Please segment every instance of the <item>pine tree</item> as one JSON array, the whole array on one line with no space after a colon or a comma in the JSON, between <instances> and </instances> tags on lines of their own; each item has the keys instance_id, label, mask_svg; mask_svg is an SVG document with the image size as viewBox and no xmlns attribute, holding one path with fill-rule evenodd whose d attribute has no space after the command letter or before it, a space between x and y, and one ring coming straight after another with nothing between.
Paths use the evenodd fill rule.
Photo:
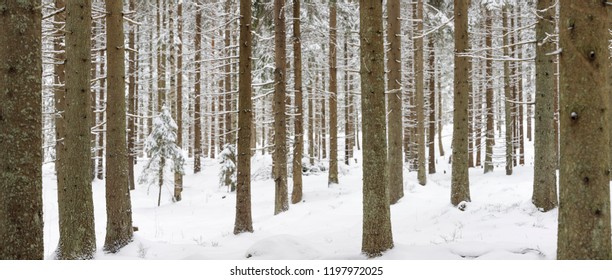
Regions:
<instances>
[{"instance_id":1,"label":"pine tree","mask_svg":"<svg viewBox=\"0 0 612 280\"><path fill-rule=\"evenodd\" d=\"M108 97L106 109L107 113L107 138L106 161L106 205L107 221L104 251L114 253L132 241L133 234L131 206L128 177L128 162L126 134L125 66L125 46L123 23L123 1L106 0L106 4L107 72L107 91Z\"/></svg>"},{"instance_id":2,"label":"pine tree","mask_svg":"<svg viewBox=\"0 0 612 280\"><path fill-rule=\"evenodd\" d=\"M393 248L393 242L390 217L387 165L387 145L384 72L384 53L383 8L382 1L361 0L360 4L361 66L361 105L363 117L362 125L363 129L363 211L362 252L369 257L381 256L384 251Z\"/></svg>"},{"instance_id":3,"label":"pine tree","mask_svg":"<svg viewBox=\"0 0 612 280\"><path fill-rule=\"evenodd\" d=\"M417 6L416 10L417 16L417 27L415 45L415 69L416 75L415 88L416 94L415 98L416 102L416 117L417 127L416 131L417 143L417 167L418 165L417 175L419 184L424 186L427 182L425 160L426 162L425 145L425 120L424 83L424 57L423 22L423 0L417 0Z\"/></svg>"},{"instance_id":4,"label":"pine tree","mask_svg":"<svg viewBox=\"0 0 612 280\"><path fill-rule=\"evenodd\" d=\"M329 86L329 115L330 149L328 181L328 185L338 184L338 142L337 138L338 132L337 99L338 88L337 83L337 13L337 0L330 0L329 3L330 14L329 23Z\"/></svg>"},{"instance_id":5,"label":"pine tree","mask_svg":"<svg viewBox=\"0 0 612 280\"><path fill-rule=\"evenodd\" d=\"M234 234L239 234L245 232L253 232L251 208L251 154L250 141L253 117L252 116L252 62L251 58L252 52L252 23L251 0L240 0L240 17L239 72L239 99L237 165L236 217L234 227Z\"/></svg>"},{"instance_id":6,"label":"pine tree","mask_svg":"<svg viewBox=\"0 0 612 280\"><path fill-rule=\"evenodd\" d=\"M464 56L468 48L468 13L469 1L459 0L454 0L454 7L455 35L455 45L454 98L453 133L452 148L451 204L457 206L462 202L470 202L468 164L468 125L469 79L469 69L470 65L468 57Z\"/></svg>"},{"instance_id":7,"label":"pine tree","mask_svg":"<svg viewBox=\"0 0 612 280\"><path fill-rule=\"evenodd\" d=\"M57 259L89 259L93 258L96 248L90 162L90 106L90 84L91 62L90 47L91 27L91 1L84 1L80 3L69 0L66 4L66 60L65 67L66 75L64 115L65 129L64 142L58 175L64 177L59 181L64 184L58 187L58 199L60 238L56 254Z\"/></svg>"},{"instance_id":8,"label":"pine tree","mask_svg":"<svg viewBox=\"0 0 612 280\"><path fill-rule=\"evenodd\" d=\"M284 10L285 0L274 0L275 57L274 86L274 146L273 163L275 187L275 202L274 215L289 210L287 179L287 160L286 137L286 116L285 112L286 100L286 39L285 16Z\"/></svg>"},{"instance_id":9,"label":"pine tree","mask_svg":"<svg viewBox=\"0 0 612 280\"><path fill-rule=\"evenodd\" d=\"M221 167L219 174L220 186L225 187L231 192L234 192L236 188L236 153L235 146L231 144L225 144L222 150L219 155Z\"/></svg>"},{"instance_id":10,"label":"pine tree","mask_svg":"<svg viewBox=\"0 0 612 280\"><path fill-rule=\"evenodd\" d=\"M609 92L607 92L606 81L608 57L608 31L606 6L599 0L587 0L581 1L561 0L560 5L560 46L562 50L560 57L560 159L559 188L560 192L557 259L610 259L612 255L610 212L610 183L608 113Z\"/></svg>"},{"instance_id":11,"label":"pine tree","mask_svg":"<svg viewBox=\"0 0 612 280\"><path fill-rule=\"evenodd\" d=\"M555 70L554 57L549 54L555 51L555 45L549 35L555 33L555 0L539 0L537 3L537 9L542 12L536 25L536 39L538 42L536 50L536 93L535 116L535 135L534 144L535 148L534 165L534 180L532 201L536 207L544 211L551 210L557 206L556 160L554 118L555 113L554 108L554 93L555 89L554 82L556 77L554 75Z\"/></svg>"},{"instance_id":12,"label":"pine tree","mask_svg":"<svg viewBox=\"0 0 612 280\"><path fill-rule=\"evenodd\" d=\"M403 123L402 98L403 93L402 88L402 61L401 28L401 23L400 16L401 4L400 0L387 0L387 11L388 15L387 20L387 42L389 46L387 61L388 72L387 77L387 90L388 122L388 137L389 141L388 154L388 186L390 198L390 204L395 204L398 200L404 196L403 189L403 163L402 159Z\"/></svg>"},{"instance_id":13,"label":"pine tree","mask_svg":"<svg viewBox=\"0 0 612 280\"><path fill-rule=\"evenodd\" d=\"M293 165L292 169L293 181L293 186L291 202L294 204L299 203L302 199L302 165L304 136L303 121L304 117L303 110L302 73L302 52L301 47L300 6L300 0L293 0L293 33L294 67L294 73L296 114L294 127L295 131L293 155Z\"/></svg>"},{"instance_id":14,"label":"pine tree","mask_svg":"<svg viewBox=\"0 0 612 280\"><path fill-rule=\"evenodd\" d=\"M176 123L173 119L168 106L163 106L161 111L158 116L154 119L152 132L147 138L145 142L145 150L149 159L145 165L139 182L149 185L157 184L159 188L158 199L158 206L161 206L161 195L164 185L170 186L171 181L166 179L167 174L184 174L184 166L185 160L181 150L177 143L177 132L178 128Z\"/></svg>"},{"instance_id":15,"label":"pine tree","mask_svg":"<svg viewBox=\"0 0 612 280\"><path fill-rule=\"evenodd\" d=\"M23 0L21 1L3 1L0 16L0 67L3 71L0 75L0 90L2 97L0 104L0 260L15 259L42 259L44 251L43 240L42 170L43 157L41 132L42 128L42 106L41 101L42 79L42 56L41 49L42 27L41 0Z\"/></svg>"}]
</instances>

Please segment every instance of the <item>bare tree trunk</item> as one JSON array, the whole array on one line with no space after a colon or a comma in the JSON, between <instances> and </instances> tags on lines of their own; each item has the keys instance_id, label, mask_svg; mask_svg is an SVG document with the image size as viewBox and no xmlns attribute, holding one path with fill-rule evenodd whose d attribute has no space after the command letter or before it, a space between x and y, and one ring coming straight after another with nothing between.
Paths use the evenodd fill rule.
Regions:
<instances>
[{"instance_id":1,"label":"bare tree trunk","mask_svg":"<svg viewBox=\"0 0 612 280\"><path fill-rule=\"evenodd\" d=\"M315 103L314 103L316 87L316 82L314 85L311 77L310 86L311 84L310 90L308 94L308 105L309 109L308 124L308 143L309 151L308 153L310 165L314 165L315 153L315 129L314 125L315 119ZM309 61L309 69L313 69L312 61Z\"/></svg>"},{"instance_id":2,"label":"bare tree trunk","mask_svg":"<svg viewBox=\"0 0 612 280\"><path fill-rule=\"evenodd\" d=\"M429 76L429 118L428 141L427 140L429 158L428 161L428 174L436 174L435 140L436 130L436 98L435 93L436 89L435 62L436 55L435 54L435 40L432 34L428 37L429 63L428 69L430 73Z\"/></svg>"},{"instance_id":3,"label":"bare tree trunk","mask_svg":"<svg viewBox=\"0 0 612 280\"><path fill-rule=\"evenodd\" d=\"M553 209L557 206L556 157L555 147L554 110L554 77L555 70L554 57L546 54L553 53L556 49L554 42L549 38L548 34L554 34L555 30L555 9L553 8L556 0L539 0L537 3L537 9L541 12L539 20L536 24L536 39L538 43L536 50L536 80L535 137L534 176L534 180L532 201L537 208L546 211Z\"/></svg>"},{"instance_id":4,"label":"bare tree trunk","mask_svg":"<svg viewBox=\"0 0 612 280\"><path fill-rule=\"evenodd\" d=\"M91 145L90 130L91 123L88 119L92 117L90 112L91 102L90 95L91 51L91 0L80 3L68 1L66 8L66 93L66 103L64 109L65 135L62 154L63 160L60 166L63 185L58 191L60 238L56 253L57 259L92 259L96 249L90 162Z\"/></svg>"},{"instance_id":5,"label":"bare tree trunk","mask_svg":"<svg viewBox=\"0 0 612 280\"><path fill-rule=\"evenodd\" d=\"M232 121L232 92L232 71L231 58L232 54L231 49L231 30L232 24L226 24L224 40L225 46L225 51L224 55L226 56L225 67L224 85L225 87L224 99L225 105L224 103L225 140L225 144L234 144L236 140L234 136ZM230 16L231 14L231 0L225 0L225 12L227 17L227 21L231 22Z\"/></svg>"},{"instance_id":6,"label":"bare tree trunk","mask_svg":"<svg viewBox=\"0 0 612 280\"><path fill-rule=\"evenodd\" d=\"M178 42L176 54L177 55L176 76L177 83L176 88L176 113L177 135L177 140L176 144L182 151L183 147L183 140L182 142L183 134L183 109L182 111L183 103L182 101L183 97L182 93L183 87L183 53L182 46L183 37L182 33L183 29L183 5L181 0L177 7L177 30ZM175 172L174 177L174 201L182 201L183 181L183 176L180 172Z\"/></svg>"},{"instance_id":7,"label":"bare tree trunk","mask_svg":"<svg viewBox=\"0 0 612 280\"><path fill-rule=\"evenodd\" d=\"M252 66L251 57L252 53L251 16L251 0L240 0L240 33L239 56L239 99L237 161L237 178L236 201L236 215L234 229L234 234L239 234L245 232L253 232L251 209L251 185L250 187L251 163L250 136L252 127L252 91L251 76Z\"/></svg>"},{"instance_id":8,"label":"bare tree trunk","mask_svg":"<svg viewBox=\"0 0 612 280\"><path fill-rule=\"evenodd\" d=\"M286 99L286 39L285 16L284 10L285 0L274 0L275 47L275 82L274 105L274 141L275 147L273 157L274 176L275 186L275 204L274 215L289 210L287 182L287 160L286 137L286 117L285 113Z\"/></svg>"},{"instance_id":9,"label":"bare tree trunk","mask_svg":"<svg viewBox=\"0 0 612 280\"><path fill-rule=\"evenodd\" d=\"M41 102L42 80L42 58L41 47L42 27L41 0L24 0L22 1L3 1L0 16L0 25L3 29L0 33L0 67L2 71L0 78L0 90L2 97L0 104L0 162L0 260L43 259L44 250L43 237L42 165L43 160L41 131L42 129L42 106ZM89 170L89 158L83 169ZM89 150L84 155L89 157ZM90 110L86 106L83 110ZM86 41L91 40L87 36ZM89 180L89 172L86 177Z\"/></svg>"},{"instance_id":10,"label":"bare tree trunk","mask_svg":"<svg viewBox=\"0 0 612 280\"><path fill-rule=\"evenodd\" d=\"M194 173L197 173L201 171L202 145L202 134L201 130L202 126L201 122L202 118L201 110L202 104L202 72L201 74L202 68L201 64L202 56L202 46L201 42L202 38L202 10L198 8L195 17L195 33L194 44L195 58L194 57L195 68L194 103ZM201 4L201 0L197 0L196 4Z\"/></svg>"},{"instance_id":11,"label":"bare tree trunk","mask_svg":"<svg viewBox=\"0 0 612 280\"><path fill-rule=\"evenodd\" d=\"M495 144L494 118L493 103L494 94L493 89L493 69L492 60L493 56L492 41L493 26L492 12L488 7L484 7L486 15L485 26L486 33L485 44L487 49L487 57L491 59L486 59L486 73L485 77L486 105L485 109L486 123L485 154L484 173L488 173L494 171L493 160L493 148Z\"/></svg>"},{"instance_id":12,"label":"bare tree trunk","mask_svg":"<svg viewBox=\"0 0 612 280\"><path fill-rule=\"evenodd\" d=\"M387 42L389 45L389 51L387 55L387 85L388 127L388 163L387 168L388 176L389 204L394 204L404 196L403 187L403 173L402 150L403 131L402 82L401 22L400 17L401 4L400 0L389 0L387 3Z\"/></svg>"},{"instance_id":13,"label":"bare tree trunk","mask_svg":"<svg viewBox=\"0 0 612 280\"><path fill-rule=\"evenodd\" d=\"M467 159L468 127L468 123L469 75L469 58L461 55L467 51L468 43L468 9L469 5L468 1L458 0L454 0L454 7L455 39L455 49L454 94L454 119L452 151L452 167L451 190L451 203L456 206L463 202L467 202L471 201L469 187L469 177Z\"/></svg>"},{"instance_id":14,"label":"bare tree trunk","mask_svg":"<svg viewBox=\"0 0 612 280\"><path fill-rule=\"evenodd\" d=\"M559 182L560 180L560 193L557 259L610 259L612 255L610 211L610 173L609 146L608 115L609 93L606 86L608 47L607 7L597 0L574 1L562 0L560 4L560 42L563 52L560 56L560 112L561 152Z\"/></svg>"},{"instance_id":15,"label":"bare tree trunk","mask_svg":"<svg viewBox=\"0 0 612 280\"><path fill-rule=\"evenodd\" d=\"M513 171L513 123L512 112L513 104L509 101L512 101L511 78L510 61L506 60L504 63L504 86L505 108L505 142L506 165L505 167L506 175L512 175ZM510 57L509 37L510 37L509 33L511 28L509 24L508 15L511 12L506 4L503 9L503 31L504 35L503 38L504 52L504 56Z\"/></svg>"},{"instance_id":16,"label":"bare tree trunk","mask_svg":"<svg viewBox=\"0 0 612 280\"><path fill-rule=\"evenodd\" d=\"M427 182L425 160L426 162L425 145L425 116L424 111L425 107L424 96L424 55L423 48L424 50L423 35L423 0L417 0L417 30L416 35L418 36L415 42L415 53L416 91L416 103L417 125L417 130L416 134L417 140L417 144L418 180L419 184L424 186Z\"/></svg>"},{"instance_id":17,"label":"bare tree trunk","mask_svg":"<svg viewBox=\"0 0 612 280\"><path fill-rule=\"evenodd\" d=\"M294 127L295 131L293 155L293 180L292 203L294 204L299 203L302 199L302 169L303 147L303 137L304 133L303 126L303 104L302 81L302 62L301 41L300 18L300 0L293 0L293 32L294 68L294 85L296 109L296 114Z\"/></svg>"},{"instance_id":18,"label":"bare tree trunk","mask_svg":"<svg viewBox=\"0 0 612 280\"><path fill-rule=\"evenodd\" d=\"M135 145L136 129L135 124L136 120L133 116L135 116L137 91L136 76L136 50L135 33L136 25L131 25L129 29L128 41L129 47L129 64L128 98L127 119L128 123L127 127L128 131L127 141L128 149L128 173L129 189L134 191L135 187L134 169L135 155ZM136 0L129 0L129 11L135 11Z\"/></svg>"},{"instance_id":19,"label":"bare tree trunk","mask_svg":"<svg viewBox=\"0 0 612 280\"><path fill-rule=\"evenodd\" d=\"M122 1L106 1L107 57L108 70L107 75L108 79L107 88L108 93L107 108L107 128L106 177L106 208L107 218L106 237L103 251L114 253L132 241L133 234L130 196L128 179L127 166L126 119L125 82L125 60Z\"/></svg>"},{"instance_id":20,"label":"bare tree trunk","mask_svg":"<svg viewBox=\"0 0 612 280\"><path fill-rule=\"evenodd\" d=\"M393 241L390 216L387 166L386 116L384 92L384 67L383 8L382 1L376 1L360 0L361 70L361 78L362 98L361 106L363 114L363 139L364 143L363 160L363 177L363 213L362 252L369 257L379 256L385 251L393 247Z\"/></svg>"},{"instance_id":21,"label":"bare tree trunk","mask_svg":"<svg viewBox=\"0 0 612 280\"><path fill-rule=\"evenodd\" d=\"M338 94L337 85L337 5L336 0L330 0L329 4L330 10L330 23L329 28L330 32L329 57L330 70L329 99L329 110L330 114L329 118L330 134L330 158L328 178L328 186L334 184L338 184L338 148L337 131L338 127L337 106L337 92Z\"/></svg>"}]
</instances>

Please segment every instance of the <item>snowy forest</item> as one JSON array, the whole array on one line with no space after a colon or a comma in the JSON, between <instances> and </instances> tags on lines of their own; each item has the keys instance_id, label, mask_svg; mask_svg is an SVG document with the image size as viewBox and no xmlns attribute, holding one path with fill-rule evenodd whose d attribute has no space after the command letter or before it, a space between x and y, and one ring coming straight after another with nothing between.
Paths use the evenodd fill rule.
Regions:
<instances>
[{"instance_id":1,"label":"snowy forest","mask_svg":"<svg viewBox=\"0 0 612 280\"><path fill-rule=\"evenodd\" d=\"M575 259L612 259L610 187L612 162L612 63L612 2L599 0L39 0L0 0L0 260L170 259L401 260L519 259L526 260Z\"/></svg>"}]
</instances>

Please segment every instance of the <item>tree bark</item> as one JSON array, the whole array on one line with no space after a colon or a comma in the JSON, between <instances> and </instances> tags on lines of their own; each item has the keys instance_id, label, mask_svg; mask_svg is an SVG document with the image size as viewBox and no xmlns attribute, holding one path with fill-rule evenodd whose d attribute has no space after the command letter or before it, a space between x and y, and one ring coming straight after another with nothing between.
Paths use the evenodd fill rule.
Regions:
<instances>
[{"instance_id":1,"label":"tree bark","mask_svg":"<svg viewBox=\"0 0 612 280\"><path fill-rule=\"evenodd\" d=\"M90 94L91 54L91 1L86 1L79 3L68 1L66 7L66 101L64 109L65 136L62 154L63 158L60 167L63 185L58 190L58 199L60 238L56 254L57 259L92 259L96 248L91 178L90 151L91 142L90 131L91 119L90 109L91 105Z\"/></svg>"},{"instance_id":2,"label":"tree bark","mask_svg":"<svg viewBox=\"0 0 612 280\"><path fill-rule=\"evenodd\" d=\"M429 159L428 157L428 174L436 174L435 140L436 130L436 88L435 61L436 57L435 46L435 38L431 34L428 38L429 64L428 68L429 72L429 117L428 140L427 142Z\"/></svg>"},{"instance_id":3,"label":"tree bark","mask_svg":"<svg viewBox=\"0 0 612 280\"><path fill-rule=\"evenodd\" d=\"M286 33L284 8L285 4L285 0L274 0L275 47L275 72L274 113L274 141L275 147L273 157L273 161L275 188L275 204L274 215L289 210L287 182L287 160L286 137L286 117L285 113L286 101Z\"/></svg>"},{"instance_id":4,"label":"tree bark","mask_svg":"<svg viewBox=\"0 0 612 280\"><path fill-rule=\"evenodd\" d=\"M300 0L293 0L293 35L294 67L294 84L296 111L295 122L294 127L295 131L293 155L293 166L292 170L293 180L292 203L294 204L299 203L302 199L302 169L303 147L303 137L304 133L303 124L303 104L302 81L302 62L301 41L300 18Z\"/></svg>"},{"instance_id":5,"label":"tree bark","mask_svg":"<svg viewBox=\"0 0 612 280\"><path fill-rule=\"evenodd\" d=\"M251 184L250 186L251 164L250 136L252 127L252 87L251 83L252 79L251 75L252 67L251 57L252 53L251 22L251 0L240 0L240 33L239 56L239 99L237 161L236 213L234 228L234 234L239 234L245 232L253 232L251 209Z\"/></svg>"},{"instance_id":6,"label":"tree bark","mask_svg":"<svg viewBox=\"0 0 612 280\"><path fill-rule=\"evenodd\" d=\"M183 88L183 34L183 5L181 0L177 7L177 28L178 44L176 53L177 57L176 71L175 73L177 82L176 87L176 110L177 138L176 144L182 151L183 147L183 101L182 103L183 96L182 92ZM175 172L174 177L174 201L182 201L183 181L183 175L179 172Z\"/></svg>"},{"instance_id":7,"label":"tree bark","mask_svg":"<svg viewBox=\"0 0 612 280\"><path fill-rule=\"evenodd\" d=\"M363 117L363 167L368 167L363 169L363 213L362 252L369 257L381 256L384 251L393 248L393 242L390 217L387 165L387 150L384 73L384 67L383 8L382 1L360 0L361 70L361 105Z\"/></svg>"},{"instance_id":8,"label":"tree bark","mask_svg":"<svg viewBox=\"0 0 612 280\"><path fill-rule=\"evenodd\" d=\"M128 154L126 139L126 111L125 88L125 60L123 18L123 1L116 1L106 0L107 66L107 92L108 96L107 105L107 130L106 175L106 206L107 218L106 237L103 251L114 253L132 241L133 233L130 194L129 189L127 160Z\"/></svg>"},{"instance_id":9,"label":"tree bark","mask_svg":"<svg viewBox=\"0 0 612 280\"><path fill-rule=\"evenodd\" d=\"M608 57L608 31L606 6L600 0L589 0L579 1L561 0L560 5L560 44L563 51L560 57L560 129L561 135L560 146L561 155L560 164L560 194L557 259L611 259L612 253L610 215L610 183L608 113L609 92L607 92L606 81Z\"/></svg>"},{"instance_id":10,"label":"tree bark","mask_svg":"<svg viewBox=\"0 0 612 280\"><path fill-rule=\"evenodd\" d=\"M505 117L505 153L506 163L505 167L506 175L512 175L513 171L513 120L512 115L513 105L512 101L511 78L510 61L506 60L504 63L504 77ZM510 42L509 33L511 28L509 24L508 15L510 12L507 4L503 9L503 30L504 34L503 38L504 52L504 56L510 58L510 47L508 46Z\"/></svg>"},{"instance_id":11,"label":"tree bark","mask_svg":"<svg viewBox=\"0 0 612 280\"><path fill-rule=\"evenodd\" d=\"M469 58L461 55L467 51L468 43L468 9L469 5L468 1L458 0L454 0L455 46L454 93L454 100L452 154L451 202L455 206L459 205L463 201L467 202L471 201L469 187L469 179L467 159L468 125L469 73Z\"/></svg>"},{"instance_id":12,"label":"tree bark","mask_svg":"<svg viewBox=\"0 0 612 280\"><path fill-rule=\"evenodd\" d=\"M426 170L425 135L425 116L424 111L425 107L424 96L424 62L423 17L423 0L417 0L417 27L415 45L415 69L416 79L415 83L416 87L416 122L417 129L416 133L417 141L417 165L418 163L417 177L419 184L423 186L427 184Z\"/></svg>"},{"instance_id":13,"label":"tree bark","mask_svg":"<svg viewBox=\"0 0 612 280\"><path fill-rule=\"evenodd\" d=\"M400 17L401 5L400 0L387 0L387 42L389 45L389 51L387 55L387 82L388 130L388 166L387 164L389 198L390 204L394 204L404 196L403 187L403 172L402 149L403 133L402 82L401 21Z\"/></svg>"},{"instance_id":14,"label":"tree bark","mask_svg":"<svg viewBox=\"0 0 612 280\"><path fill-rule=\"evenodd\" d=\"M493 57L492 40L493 26L492 12L489 7L485 7L485 28L486 32L485 43L487 49L487 57L486 64L485 87L486 97L485 106L486 126L484 173L488 173L494 171L493 158L493 148L495 144L494 118L493 103L494 94L493 89L493 66L492 61Z\"/></svg>"},{"instance_id":15,"label":"tree bark","mask_svg":"<svg viewBox=\"0 0 612 280\"><path fill-rule=\"evenodd\" d=\"M553 209L557 206L556 157L554 118L554 89L555 70L554 57L549 54L557 50L554 42L549 38L548 34L554 34L555 30L555 0L539 0L537 3L537 9L541 12L539 20L536 24L536 38L537 42L536 55L536 82L535 133L534 146L535 150L534 163L534 180L532 201L537 208L546 211Z\"/></svg>"},{"instance_id":16,"label":"tree bark","mask_svg":"<svg viewBox=\"0 0 612 280\"><path fill-rule=\"evenodd\" d=\"M337 85L337 5L336 0L330 0L329 4L330 12L330 23L329 28L330 32L329 55L330 74L329 93L329 116L330 138L330 155L328 179L328 186L339 183L338 174L338 148L337 131L338 127L337 106L337 92L338 94Z\"/></svg>"},{"instance_id":17,"label":"tree bark","mask_svg":"<svg viewBox=\"0 0 612 280\"><path fill-rule=\"evenodd\" d=\"M129 78L128 87L128 114L127 118L128 124L128 134L127 138L128 144L128 162L129 190L135 190L134 166L136 153L135 148L136 129L135 124L136 120L133 116L135 115L137 94L136 73L136 48L135 33L136 25L131 25L129 31L128 39L129 43ZM135 11L136 0L129 0L129 11Z\"/></svg>"},{"instance_id":18,"label":"tree bark","mask_svg":"<svg viewBox=\"0 0 612 280\"><path fill-rule=\"evenodd\" d=\"M42 106L41 101L42 81L41 24L41 0L24 0L22 1L3 1L2 13L0 13L0 81L0 90L2 97L0 104L0 250L0 260L35 259L42 259L44 253L43 238L42 165L43 160L41 131L42 127ZM85 156L89 156L88 150ZM85 167L89 167L88 162Z\"/></svg>"},{"instance_id":19,"label":"tree bark","mask_svg":"<svg viewBox=\"0 0 612 280\"><path fill-rule=\"evenodd\" d=\"M201 122L202 118L201 110L202 104L202 91L201 93L202 85L202 69L201 65L202 53L202 47L201 43L202 37L202 9L197 9L195 17L195 31L194 46L195 56L194 60L195 68L194 102L194 173L199 173L201 170L202 146L202 134L201 130L202 126ZM197 0L196 4L201 4L201 1Z\"/></svg>"}]
</instances>

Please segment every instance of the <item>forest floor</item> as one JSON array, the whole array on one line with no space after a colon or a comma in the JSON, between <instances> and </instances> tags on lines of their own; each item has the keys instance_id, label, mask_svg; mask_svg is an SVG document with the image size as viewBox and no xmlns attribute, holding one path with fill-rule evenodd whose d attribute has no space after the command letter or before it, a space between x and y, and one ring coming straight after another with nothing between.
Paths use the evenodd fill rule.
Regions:
<instances>
[{"instance_id":1,"label":"forest floor","mask_svg":"<svg viewBox=\"0 0 612 280\"><path fill-rule=\"evenodd\" d=\"M340 165L340 184L328 188L326 172L304 176L304 195L302 203L290 205L288 212L274 215L274 183L270 178L271 160L269 156L256 156L253 160L252 211L254 232L237 235L232 234L235 215L235 194L219 186L218 174L220 166L217 160L205 159L202 173L194 175L190 165L184 180L183 200L177 203L171 202L171 188L162 189L162 206L157 206L158 187L138 185L132 193L133 221L138 228L132 243L116 254L104 254L101 249L104 239L106 222L105 209L104 181L96 180L93 185L98 259L267 259L366 259L360 252L362 227L362 171L360 155L356 155L358 163L350 166ZM428 175L427 186L418 185L415 172L405 172L404 197L390 209L395 247L379 259L556 259L557 209L542 214L531 203L533 167L532 142L527 142L526 165L515 168L513 176L505 176L502 154L496 157L495 171L486 175L481 168L470 169L471 202L463 212L450 205L450 168L447 157L438 157L437 173ZM57 189L52 165L45 165L44 171L45 256L52 258L59 238L57 202ZM449 153L450 126L445 128L445 150ZM143 161L135 169L140 174ZM503 146L503 138L497 143Z\"/></svg>"}]
</instances>

